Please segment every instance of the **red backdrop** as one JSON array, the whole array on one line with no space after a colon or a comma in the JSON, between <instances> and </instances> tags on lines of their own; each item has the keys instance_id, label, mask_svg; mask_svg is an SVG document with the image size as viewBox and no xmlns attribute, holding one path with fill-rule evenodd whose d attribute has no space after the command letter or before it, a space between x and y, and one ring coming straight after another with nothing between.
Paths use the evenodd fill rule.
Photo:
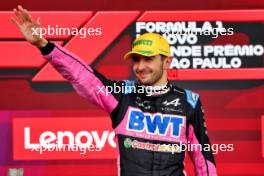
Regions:
<instances>
[{"instance_id":1,"label":"red backdrop","mask_svg":"<svg viewBox=\"0 0 264 176\"><path fill-rule=\"evenodd\" d=\"M35 117L33 118L46 117L60 118L65 117L100 117L108 115L77 95L67 82L44 82L32 81L46 64L40 56L38 51L31 46L24 43L19 33L7 22L1 30L0 48L2 55L0 62L0 147L0 175L5 175L9 168L24 168L25 176L60 175L117 175L116 160L112 159L96 160L71 160L17 161L13 159L12 120L16 118ZM216 81L179 81L175 83L200 93L204 105L209 133L213 143L233 143L235 151L231 152L221 152L215 156L219 175L263 175L264 160L262 155L261 130L261 117L264 113L264 90L263 77L258 79L250 80L241 79L228 81L224 80ZM210 0L197 1L191 0L178 2L171 0L165 1L151 1L147 0L131 2L119 1L55 1L36 1L24 0L22 4L17 1L9 1L1 4L0 10L9 11L19 3L29 10L40 10L45 11L50 10L63 11L61 10L87 11L83 16L79 14L75 17L68 17L64 25L80 25L99 10L134 10L139 11L139 15L146 10L198 10L241 9L264 9L264 1L247 1L243 0L233 1L222 0L218 1ZM101 48L102 52L98 51L98 55L91 52L97 60L92 64L108 77L116 79L127 79L130 74L130 65L121 59L123 55L130 47L131 38L129 30L116 31L116 36ZM55 37L51 40L62 43L68 43L69 37L60 38ZM48 17L43 19L43 23L56 23L56 18ZM225 39L233 42L244 43L241 37ZM10 14L1 12L0 21L5 21ZM192 166L188 164L187 170L192 174ZM75 45L67 46L73 50L78 50ZM66 16L57 18L59 21ZM124 29L129 24L123 24ZM79 51L78 55L86 52ZM136 20L132 16L131 21Z\"/></svg>"}]
</instances>

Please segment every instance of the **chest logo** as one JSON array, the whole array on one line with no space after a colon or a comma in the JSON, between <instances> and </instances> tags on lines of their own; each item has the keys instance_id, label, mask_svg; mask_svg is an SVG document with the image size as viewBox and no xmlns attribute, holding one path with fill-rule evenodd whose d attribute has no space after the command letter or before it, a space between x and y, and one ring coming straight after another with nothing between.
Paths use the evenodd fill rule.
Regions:
<instances>
[{"instance_id":1,"label":"chest logo","mask_svg":"<svg viewBox=\"0 0 264 176\"><path fill-rule=\"evenodd\" d=\"M169 102L167 100L162 103L166 106L172 105L176 107L180 105L181 105L180 100L181 99L177 98Z\"/></svg>"},{"instance_id":2,"label":"chest logo","mask_svg":"<svg viewBox=\"0 0 264 176\"><path fill-rule=\"evenodd\" d=\"M128 116L127 129L129 131L141 132L145 132L148 134L166 136L170 132L169 136L177 138L180 136L180 132L181 126L183 126L184 121L184 117L182 116L168 114L154 113L156 114L145 113L139 110L135 109L131 109Z\"/></svg>"}]
</instances>

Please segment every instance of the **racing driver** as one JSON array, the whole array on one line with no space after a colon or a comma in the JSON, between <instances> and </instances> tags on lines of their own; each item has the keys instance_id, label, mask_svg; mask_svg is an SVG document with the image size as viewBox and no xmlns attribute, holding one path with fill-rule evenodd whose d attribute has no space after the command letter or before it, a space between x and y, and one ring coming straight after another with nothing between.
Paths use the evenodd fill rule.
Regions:
<instances>
[{"instance_id":1,"label":"racing driver","mask_svg":"<svg viewBox=\"0 0 264 176\"><path fill-rule=\"evenodd\" d=\"M10 18L13 22L20 30L28 42L39 48L44 58L48 60L53 67L66 79L70 82L78 94L95 104L108 113L112 121L112 126L116 134L119 154L118 163L119 171L119 175L126 176L179 176L186 175L184 168L184 161L186 153L189 153L194 164L195 168L195 174L198 176L217 176L214 157L211 150L204 150L205 146L210 146L209 138L206 129L203 110L199 95L189 90L183 89L171 84L168 80L166 71L169 67L171 60L169 43L161 35L154 33L146 33L136 38L132 44L132 50L124 55L125 60L132 59L132 67L136 80L113 81L106 78L92 67L88 65L79 57L59 45L48 41L39 35L33 33L33 28L37 29L40 28L40 20L34 21L26 9L21 6L14 10L15 18ZM116 86L121 87L123 91L106 93L109 86ZM188 146L194 145L198 146L195 150L190 150Z\"/></svg>"}]
</instances>

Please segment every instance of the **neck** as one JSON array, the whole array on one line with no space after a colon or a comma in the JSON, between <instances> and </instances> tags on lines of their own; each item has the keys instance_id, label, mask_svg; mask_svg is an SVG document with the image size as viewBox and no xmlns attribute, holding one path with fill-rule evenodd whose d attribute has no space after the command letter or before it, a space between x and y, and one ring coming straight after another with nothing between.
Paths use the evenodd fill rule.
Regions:
<instances>
[{"instance_id":1,"label":"neck","mask_svg":"<svg viewBox=\"0 0 264 176\"><path fill-rule=\"evenodd\" d=\"M147 93L148 96L157 95L163 94L169 91L170 89L170 87L166 84L168 84L168 80L166 79L161 81L160 81L150 86L145 86L146 90L148 90Z\"/></svg>"}]
</instances>

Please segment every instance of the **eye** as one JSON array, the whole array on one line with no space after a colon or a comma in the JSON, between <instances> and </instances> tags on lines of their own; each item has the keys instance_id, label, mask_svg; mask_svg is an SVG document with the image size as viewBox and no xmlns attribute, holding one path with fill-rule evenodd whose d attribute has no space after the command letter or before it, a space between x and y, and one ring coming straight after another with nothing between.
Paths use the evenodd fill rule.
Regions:
<instances>
[{"instance_id":1,"label":"eye","mask_svg":"<svg viewBox=\"0 0 264 176\"><path fill-rule=\"evenodd\" d=\"M136 56L132 56L132 61L135 62L139 62L139 58Z\"/></svg>"},{"instance_id":2,"label":"eye","mask_svg":"<svg viewBox=\"0 0 264 176\"><path fill-rule=\"evenodd\" d=\"M153 57L147 57L144 59L148 62L151 62L153 59Z\"/></svg>"}]
</instances>

